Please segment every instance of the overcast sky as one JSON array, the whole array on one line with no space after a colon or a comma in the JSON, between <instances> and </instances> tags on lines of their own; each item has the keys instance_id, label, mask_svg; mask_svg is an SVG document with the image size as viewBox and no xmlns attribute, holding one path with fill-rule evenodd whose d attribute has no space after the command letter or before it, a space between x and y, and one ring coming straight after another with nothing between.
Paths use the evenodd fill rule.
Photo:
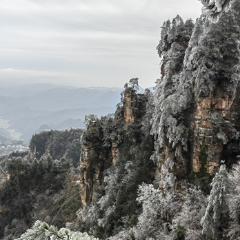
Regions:
<instances>
[{"instance_id":1,"label":"overcast sky","mask_svg":"<svg viewBox=\"0 0 240 240\"><path fill-rule=\"evenodd\" d=\"M196 19L201 13L201 3L196 0L0 0L0 7L0 82L4 84L4 81L21 83L26 82L43 82L76 86L81 87L99 86L110 87L122 87L130 78L138 77L140 86L145 87L154 86L155 79L160 78L159 64L160 60L157 54L156 49L160 36L160 28L165 20L174 18L178 13L185 21L189 18Z\"/></svg>"}]
</instances>

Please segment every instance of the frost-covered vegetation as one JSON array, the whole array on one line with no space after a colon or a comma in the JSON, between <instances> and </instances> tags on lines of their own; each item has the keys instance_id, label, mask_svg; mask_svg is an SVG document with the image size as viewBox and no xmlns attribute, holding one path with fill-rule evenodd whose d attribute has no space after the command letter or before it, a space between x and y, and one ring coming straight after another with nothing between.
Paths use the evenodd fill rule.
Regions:
<instances>
[{"instance_id":1,"label":"frost-covered vegetation","mask_svg":"<svg viewBox=\"0 0 240 240\"><path fill-rule=\"evenodd\" d=\"M201 1L203 5L203 11L206 15L210 17L211 20L216 21L217 21L220 16L221 16L222 12L228 10L230 7L233 0L201 0Z\"/></svg>"},{"instance_id":2,"label":"frost-covered vegetation","mask_svg":"<svg viewBox=\"0 0 240 240\"><path fill-rule=\"evenodd\" d=\"M221 165L219 171L213 179L212 184L212 189L209 195L204 195L202 191L190 185L186 193L181 193L177 192L167 195L163 195L161 191L155 188L150 184L143 184L139 186L138 196L137 200L142 204L142 212L138 217L137 223L134 227L123 230L113 237L109 237L110 240L125 239L186 239L190 240L195 239L238 239L239 235L239 219L240 215L239 208L239 196L240 166L240 161L238 164L234 165L232 170L228 173L225 165Z\"/></svg>"}]
</instances>

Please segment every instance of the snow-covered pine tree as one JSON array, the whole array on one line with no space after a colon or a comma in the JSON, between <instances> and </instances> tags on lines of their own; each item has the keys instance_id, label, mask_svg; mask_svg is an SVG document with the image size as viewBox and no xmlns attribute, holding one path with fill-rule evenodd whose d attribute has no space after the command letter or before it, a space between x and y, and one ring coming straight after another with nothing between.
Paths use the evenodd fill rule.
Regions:
<instances>
[{"instance_id":1,"label":"snow-covered pine tree","mask_svg":"<svg viewBox=\"0 0 240 240\"><path fill-rule=\"evenodd\" d=\"M215 239L222 239L223 235L223 231L226 226L226 225L228 218L229 206L228 208L227 195L229 190L230 184L229 178L228 177L228 173L226 169L226 165L222 164L224 165L221 165L218 174L217 172L215 176L213 179L211 184L212 188L210 194L208 198L208 204L206 209L205 214L201 220L201 224L203 228L203 233L206 234L211 237L211 236Z\"/></svg>"}]
</instances>

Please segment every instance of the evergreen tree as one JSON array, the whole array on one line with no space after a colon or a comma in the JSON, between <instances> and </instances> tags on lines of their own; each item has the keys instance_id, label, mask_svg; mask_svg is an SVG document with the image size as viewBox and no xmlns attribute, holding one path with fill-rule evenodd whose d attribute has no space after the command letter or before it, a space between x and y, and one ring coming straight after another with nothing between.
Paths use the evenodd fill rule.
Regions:
<instances>
[{"instance_id":1,"label":"evergreen tree","mask_svg":"<svg viewBox=\"0 0 240 240\"><path fill-rule=\"evenodd\" d=\"M211 182L212 189L208 198L208 204L206 209L205 214L201 220L201 224L203 228L203 233L205 233L210 236L213 236L214 239L222 239L223 235L223 230L226 224L228 217L228 215L227 217L229 211L227 201L227 196L229 189L230 184L228 176L228 173L225 165L221 165L218 174L217 172L215 176L213 179L212 184Z\"/></svg>"}]
</instances>

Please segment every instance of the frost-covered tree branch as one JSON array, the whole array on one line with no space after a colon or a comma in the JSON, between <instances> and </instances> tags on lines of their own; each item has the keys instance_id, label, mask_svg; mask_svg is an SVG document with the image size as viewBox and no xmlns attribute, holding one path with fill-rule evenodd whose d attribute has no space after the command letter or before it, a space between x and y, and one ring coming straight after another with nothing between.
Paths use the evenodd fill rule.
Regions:
<instances>
[{"instance_id":1,"label":"frost-covered tree branch","mask_svg":"<svg viewBox=\"0 0 240 240\"><path fill-rule=\"evenodd\" d=\"M70 230L66 228L61 228L59 231L56 226L50 225L50 227L47 223L39 221L36 221L34 225L31 229L29 229L16 240L41 240L45 239L56 240L98 240L98 238L95 238L90 236L86 233L76 232L70 231Z\"/></svg>"}]
</instances>

